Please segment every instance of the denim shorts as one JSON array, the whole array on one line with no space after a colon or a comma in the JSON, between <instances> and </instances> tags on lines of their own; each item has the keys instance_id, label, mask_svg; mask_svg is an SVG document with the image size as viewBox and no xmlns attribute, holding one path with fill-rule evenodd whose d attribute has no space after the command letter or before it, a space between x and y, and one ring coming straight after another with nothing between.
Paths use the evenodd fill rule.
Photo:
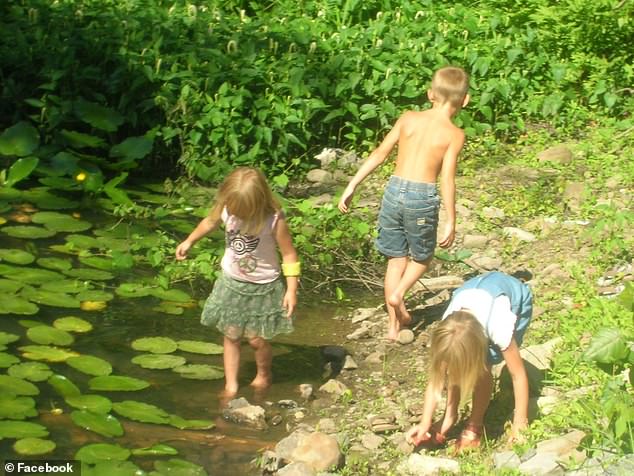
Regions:
<instances>
[{"instance_id":1,"label":"denim shorts","mask_svg":"<svg viewBox=\"0 0 634 476\"><path fill-rule=\"evenodd\" d=\"M379 252L388 257L404 257L409 256L416 261L425 261L433 255L436 244L436 238L440 200L435 183L414 182L392 175L385 189L378 221L378 236L376 240L376 246Z\"/></svg>"},{"instance_id":2,"label":"denim shorts","mask_svg":"<svg viewBox=\"0 0 634 476\"><path fill-rule=\"evenodd\" d=\"M518 297L519 303L517 310L517 319L515 325L513 337L516 341L518 348L522 344L524 335L531 321L533 296L529 286L522 282L522 295ZM490 342L488 350L488 362L493 365L501 363L504 360L502 352L499 347L491 343Z\"/></svg>"}]
</instances>

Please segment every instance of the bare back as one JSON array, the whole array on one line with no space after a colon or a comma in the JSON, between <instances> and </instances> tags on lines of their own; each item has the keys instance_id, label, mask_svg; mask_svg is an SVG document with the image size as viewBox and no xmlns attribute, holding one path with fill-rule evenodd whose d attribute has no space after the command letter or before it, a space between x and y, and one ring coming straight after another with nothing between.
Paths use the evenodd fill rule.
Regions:
<instances>
[{"instance_id":1,"label":"bare back","mask_svg":"<svg viewBox=\"0 0 634 476\"><path fill-rule=\"evenodd\" d=\"M420 182L435 183L443 165L443 161L446 157L450 160L456 160L464 141L464 132L451 122L450 118L434 109L423 111L410 111L403 114L397 123L398 137L398 153L396 161L395 175L408 180Z\"/></svg>"}]
</instances>

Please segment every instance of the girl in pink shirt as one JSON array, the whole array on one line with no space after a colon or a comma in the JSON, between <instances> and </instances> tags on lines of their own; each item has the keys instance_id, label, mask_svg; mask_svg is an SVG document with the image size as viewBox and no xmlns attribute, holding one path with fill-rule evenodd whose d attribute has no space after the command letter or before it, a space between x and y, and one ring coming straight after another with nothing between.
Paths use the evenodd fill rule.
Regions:
<instances>
[{"instance_id":1,"label":"girl in pink shirt","mask_svg":"<svg viewBox=\"0 0 634 476\"><path fill-rule=\"evenodd\" d=\"M293 328L291 317L297 302L296 294L300 272L300 265L285 218L279 204L273 195L261 171L247 167L234 170L220 186L212 210L176 249L176 258L183 261L194 243L224 223L226 246L221 265L223 273L215 282L213 290L205 304L201 320L202 324L216 327L224 336L225 396L232 396L237 393L241 338L246 338L255 351L257 373L251 385L257 388L268 387L271 382L272 349L268 340L278 334L291 332ZM277 250L283 259L281 266ZM286 287L281 278L282 273L285 277Z\"/></svg>"}]
</instances>

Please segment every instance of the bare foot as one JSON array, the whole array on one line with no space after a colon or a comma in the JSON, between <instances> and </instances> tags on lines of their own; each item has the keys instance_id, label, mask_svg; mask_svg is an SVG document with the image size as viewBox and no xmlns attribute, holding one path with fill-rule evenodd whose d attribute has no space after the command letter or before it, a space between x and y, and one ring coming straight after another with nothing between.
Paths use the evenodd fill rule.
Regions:
<instances>
[{"instance_id":1,"label":"bare foot","mask_svg":"<svg viewBox=\"0 0 634 476\"><path fill-rule=\"evenodd\" d=\"M237 387L233 390L228 390L225 386L225 389L220 392L218 396L219 404L220 404L220 408L223 408L227 406L229 402L230 401L236 396L237 392Z\"/></svg>"},{"instance_id":2,"label":"bare foot","mask_svg":"<svg viewBox=\"0 0 634 476\"><path fill-rule=\"evenodd\" d=\"M410 325L412 321L411 316L407 310L402 296L395 292L387 299L387 303L394 308L397 321L398 321L399 325L397 332L400 331L401 327Z\"/></svg>"},{"instance_id":3,"label":"bare foot","mask_svg":"<svg viewBox=\"0 0 634 476\"><path fill-rule=\"evenodd\" d=\"M256 389L260 389L260 390L268 388L271 384L272 383L272 379L270 375L263 376L259 375L256 375L255 379L249 384Z\"/></svg>"}]
</instances>

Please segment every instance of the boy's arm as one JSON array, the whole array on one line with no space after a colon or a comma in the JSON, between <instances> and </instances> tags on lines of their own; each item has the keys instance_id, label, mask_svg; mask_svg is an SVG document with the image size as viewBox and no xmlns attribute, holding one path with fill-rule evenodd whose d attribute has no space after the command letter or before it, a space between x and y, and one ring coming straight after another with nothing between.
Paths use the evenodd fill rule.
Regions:
<instances>
[{"instance_id":1,"label":"boy's arm","mask_svg":"<svg viewBox=\"0 0 634 476\"><path fill-rule=\"evenodd\" d=\"M439 246L446 248L451 246L455 237L456 216L455 207L455 179L458 157L465 141L464 131L459 131L451 142L444 156L441 172L441 196L446 212L446 223L444 232L439 242Z\"/></svg>"},{"instance_id":2,"label":"boy's arm","mask_svg":"<svg viewBox=\"0 0 634 476\"><path fill-rule=\"evenodd\" d=\"M355 175L351 180L344 191L340 199L338 206L341 212L346 213L353 195L358 185L381 164L383 163L399 140L402 118L399 118L393 127L381 143L369 156L359 169Z\"/></svg>"},{"instance_id":3,"label":"boy's arm","mask_svg":"<svg viewBox=\"0 0 634 476\"><path fill-rule=\"evenodd\" d=\"M282 262L287 264L298 263L298 256L295 247L293 246L292 239L286 220L281 216L277 222L275 232L276 240L282 256ZM296 306L297 300L297 292L299 276L286 276L286 292L283 301L283 307L287 309L287 317L291 316Z\"/></svg>"},{"instance_id":4,"label":"boy's arm","mask_svg":"<svg viewBox=\"0 0 634 476\"><path fill-rule=\"evenodd\" d=\"M179 244L176 250L176 259L181 260L185 259L189 250L193 245L195 243L207 234L215 230L218 226L221 219L213 220L208 216L203 218L196 227L184 241Z\"/></svg>"},{"instance_id":5,"label":"boy's arm","mask_svg":"<svg viewBox=\"0 0 634 476\"><path fill-rule=\"evenodd\" d=\"M517 438L521 430L527 427L528 423L528 413L529 391L528 379L525 367L515 338L512 338L510 345L502 353L511 377L513 386L515 406L511 438Z\"/></svg>"}]
</instances>

